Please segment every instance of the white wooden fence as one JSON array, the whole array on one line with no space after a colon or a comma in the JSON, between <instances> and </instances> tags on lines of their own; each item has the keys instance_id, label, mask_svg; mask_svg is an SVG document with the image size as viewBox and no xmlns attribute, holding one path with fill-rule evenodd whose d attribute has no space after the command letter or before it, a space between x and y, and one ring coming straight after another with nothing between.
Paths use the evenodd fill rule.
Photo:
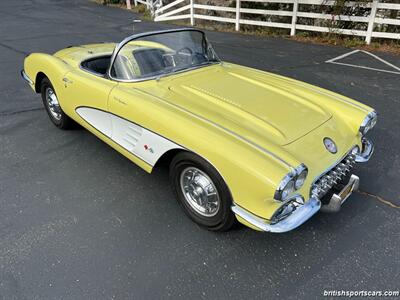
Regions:
<instances>
[{"instance_id":1,"label":"white wooden fence","mask_svg":"<svg viewBox=\"0 0 400 300\"><path fill-rule=\"evenodd\" d=\"M335 0L236 0L236 7L230 7L218 6L199 4L194 0L175 0L167 5L163 6L161 0L134 0L136 6L138 2L144 4L152 11L155 21L165 21L185 19L189 19L191 24L194 25L196 19L209 20L219 22L235 24L235 29L240 31L240 25L243 24L287 29L291 35L295 35L297 30L313 31L320 32L327 32L364 37L367 44L371 43L371 38L379 38L400 39L400 33L374 31L375 27L384 24L399 26L400 30L400 18L395 19L385 18L378 14L377 11L382 9L400 11L400 3L381 3L377 0L375 0L361 5L371 10L368 16L338 15L298 11L299 5L327 5L331 6L335 4ZM299 24L298 19L303 18L338 21L346 21L364 23L366 30L348 29L337 28L330 26L319 26ZM272 10L245 8L241 7L241 2L275 3L292 4L292 10ZM291 22L284 23L280 22L263 21L246 18L246 14L250 14L291 17ZM228 17L208 15L206 11L216 11L229 13L236 17ZM349 7L356 5L360 5L360 2L345 2L345 5Z\"/></svg>"},{"instance_id":2,"label":"white wooden fence","mask_svg":"<svg viewBox=\"0 0 400 300\"><path fill-rule=\"evenodd\" d=\"M147 10L148 8L149 10L152 5L152 2L148 0L134 0L134 5L137 6L138 4L138 3L146 5ZM130 9L130 0L127 0L127 8Z\"/></svg>"}]
</instances>

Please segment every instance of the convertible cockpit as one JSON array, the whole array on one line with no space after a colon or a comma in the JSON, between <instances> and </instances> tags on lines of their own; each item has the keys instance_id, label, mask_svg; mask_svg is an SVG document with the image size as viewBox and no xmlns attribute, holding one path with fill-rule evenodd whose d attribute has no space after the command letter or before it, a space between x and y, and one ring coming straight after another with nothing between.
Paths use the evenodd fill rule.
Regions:
<instances>
[{"instance_id":1,"label":"convertible cockpit","mask_svg":"<svg viewBox=\"0 0 400 300\"><path fill-rule=\"evenodd\" d=\"M81 65L82 69L83 69L96 74L96 75L100 75L102 76L106 75L111 59L111 55L103 55L105 56L101 56L88 59L82 62Z\"/></svg>"},{"instance_id":2,"label":"convertible cockpit","mask_svg":"<svg viewBox=\"0 0 400 300\"><path fill-rule=\"evenodd\" d=\"M125 41L117 45L112 55L105 55L85 60L81 64L81 68L97 75L103 76L108 75L109 78L120 81L135 81L153 78L170 74L179 71L183 71L201 66L219 62L219 60L203 34L197 31L190 32L180 32L166 33L162 35L149 35Z\"/></svg>"}]
</instances>

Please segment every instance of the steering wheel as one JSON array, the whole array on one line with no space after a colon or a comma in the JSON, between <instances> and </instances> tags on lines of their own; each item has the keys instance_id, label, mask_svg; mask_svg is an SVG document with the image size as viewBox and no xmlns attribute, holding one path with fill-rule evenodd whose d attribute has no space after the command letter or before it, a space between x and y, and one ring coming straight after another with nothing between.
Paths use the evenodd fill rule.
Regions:
<instances>
[{"instance_id":1,"label":"steering wheel","mask_svg":"<svg viewBox=\"0 0 400 300\"><path fill-rule=\"evenodd\" d=\"M193 58L193 50L188 47L184 47L175 52L181 57L181 59L185 58L184 59L191 64L192 64L194 63Z\"/></svg>"},{"instance_id":2,"label":"steering wheel","mask_svg":"<svg viewBox=\"0 0 400 300\"><path fill-rule=\"evenodd\" d=\"M175 52L178 54L183 55L185 55L192 56L193 54L193 50L188 47L184 47Z\"/></svg>"}]
</instances>

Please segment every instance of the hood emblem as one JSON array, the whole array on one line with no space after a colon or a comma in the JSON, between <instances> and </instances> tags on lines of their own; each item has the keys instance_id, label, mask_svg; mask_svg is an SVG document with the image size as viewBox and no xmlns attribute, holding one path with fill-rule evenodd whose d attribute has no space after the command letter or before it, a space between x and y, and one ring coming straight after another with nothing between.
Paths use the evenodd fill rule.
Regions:
<instances>
[{"instance_id":1,"label":"hood emblem","mask_svg":"<svg viewBox=\"0 0 400 300\"><path fill-rule=\"evenodd\" d=\"M326 136L323 140L324 145L327 150L331 153L333 154L337 153L337 147L334 141L331 139L327 137Z\"/></svg>"}]
</instances>

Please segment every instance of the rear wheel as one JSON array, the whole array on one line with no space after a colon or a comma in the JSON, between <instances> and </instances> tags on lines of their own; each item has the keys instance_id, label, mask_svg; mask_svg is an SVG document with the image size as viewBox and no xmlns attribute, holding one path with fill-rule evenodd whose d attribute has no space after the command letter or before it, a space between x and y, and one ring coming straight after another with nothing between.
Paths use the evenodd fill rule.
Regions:
<instances>
[{"instance_id":1,"label":"rear wheel","mask_svg":"<svg viewBox=\"0 0 400 300\"><path fill-rule=\"evenodd\" d=\"M54 125L61 129L69 129L73 127L74 121L65 114L62 109L60 105L54 88L48 78L44 78L41 83L41 94L44 106L51 120Z\"/></svg>"},{"instance_id":2,"label":"rear wheel","mask_svg":"<svg viewBox=\"0 0 400 300\"><path fill-rule=\"evenodd\" d=\"M183 152L176 155L171 163L170 170L170 179L173 190L177 197L178 201L188 216L196 223L212 231L225 231L231 228L235 220L235 216L231 210L232 200L230 193L223 179L210 163L191 153Z\"/></svg>"}]
</instances>

